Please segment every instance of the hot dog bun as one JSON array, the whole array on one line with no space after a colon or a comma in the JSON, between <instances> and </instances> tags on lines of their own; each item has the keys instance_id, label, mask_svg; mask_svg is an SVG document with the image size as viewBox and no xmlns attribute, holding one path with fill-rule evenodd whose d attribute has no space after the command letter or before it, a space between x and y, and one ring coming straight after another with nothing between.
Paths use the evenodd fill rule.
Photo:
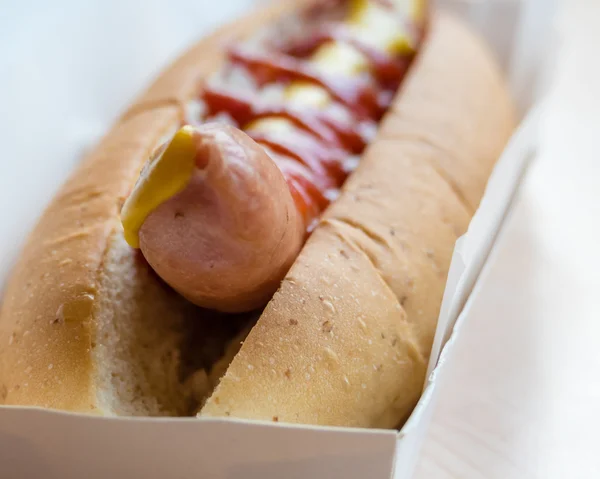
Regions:
<instances>
[{"instance_id":1,"label":"hot dog bun","mask_svg":"<svg viewBox=\"0 0 600 479\"><path fill-rule=\"evenodd\" d=\"M9 282L0 319L0 402L107 414L180 415L192 412L194 402L212 385L221 381L200 412L201 416L230 416L278 421L355 426L394 427L409 414L420 393L454 242L466 229L482 195L491 170L515 124L511 102L496 66L480 40L454 19L440 15L432 17L426 40L380 130L338 199L327 212L284 281L236 355L239 339L227 349L235 355L222 380L223 362L218 363L212 376L205 363L223 352L226 337L233 337L237 331L187 303L159 281L124 241L118 218L119 207L131 188L144 161L181 118L184 103L195 94L198 80L214 69L221 47L214 39L241 28L248 32L299 6L295 1L276 6L235 25L189 51L146 92L81 166L49 208L29 240ZM186 351L211 349L199 358ZM193 368L197 374L182 374Z\"/></svg>"},{"instance_id":2,"label":"hot dog bun","mask_svg":"<svg viewBox=\"0 0 600 479\"><path fill-rule=\"evenodd\" d=\"M395 427L410 413L421 392L455 240L464 233L484 191L487 179L515 125L512 104L497 68L481 41L454 19L441 15L433 17L429 34L392 107L381 124L379 135L366 151L356 172L349 179L340 198L332 205L302 251L279 290L243 344L212 396L200 412L201 416L227 416L289 422L366 427Z\"/></svg>"}]
</instances>

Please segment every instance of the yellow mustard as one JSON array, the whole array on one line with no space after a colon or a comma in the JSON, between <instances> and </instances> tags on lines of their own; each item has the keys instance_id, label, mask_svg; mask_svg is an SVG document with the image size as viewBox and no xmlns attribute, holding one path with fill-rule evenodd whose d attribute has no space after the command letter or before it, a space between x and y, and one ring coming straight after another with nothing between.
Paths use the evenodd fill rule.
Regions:
<instances>
[{"instance_id":1,"label":"yellow mustard","mask_svg":"<svg viewBox=\"0 0 600 479\"><path fill-rule=\"evenodd\" d=\"M121 213L121 220L123 225L125 238L129 245L135 248L139 248L139 230L148 215L161 204L181 191L187 186L194 170L196 150L193 137L193 128L189 126L183 126L174 136L164 151L149 163L141 175L134 189L123 206Z\"/></svg>"}]
</instances>

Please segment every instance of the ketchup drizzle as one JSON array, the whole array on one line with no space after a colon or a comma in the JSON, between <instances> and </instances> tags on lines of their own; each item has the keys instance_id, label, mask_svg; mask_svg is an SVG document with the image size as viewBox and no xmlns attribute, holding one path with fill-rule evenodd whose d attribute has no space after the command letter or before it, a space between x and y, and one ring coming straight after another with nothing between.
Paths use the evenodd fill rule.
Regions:
<instances>
[{"instance_id":1,"label":"ketchup drizzle","mask_svg":"<svg viewBox=\"0 0 600 479\"><path fill-rule=\"evenodd\" d=\"M243 127L257 119L276 116L285 118L291 122L298 128L313 135L325 144L333 146L341 146L356 154L361 152L366 145L366 139L361 136L359 130L360 126L371 126L375 123L371 120L361 120L354 118L350 114L347 121L333 117L325 112L308 108L301 110L284 105L261 104L238 93L231 92L207 85L203 90L201 95L207 107L209 116L213 116L223 112L227 113L235 120L239 127Z\"/></svg>"},{"instance_id":2,"label":"ketchup drizzle","mask_svg":"<svg viewBox=\"0 0 600 479\"><path fill-rule=\"evenodd\" d=\"M396 57L376 49L354 35L347 26L335 24L329 24L316 30L312 36L298 39L283 47L286 54L298 57L305 57L311 54L326 42L336 41L348 44L365 56L370 64L373 75L380 85L387 90L395 90L404 74L408 66L410 60L409 56Z\"/></svg>"},{"instance_id":3,"label":"ketchup drizzle","mask_svg":"<svg viewBox=\"0 0 600 479\"><path fill-rule=\"evenodd\" d=\"M286 139L271 134L258 132L248 131L249 136L257 142L265 145L277 152L293 158L308 167L317 177L321 179L320 183L327 188L337 187L345 180L347 173L344 168L344 158L348 155L345 150L329 148L313 140L309 137L293 136Z\"/></svg>"},{"instance_id":4,"label":"ketchup drizzle","mask_svg":"<svg viewBox=\"0 0 600 479\"><path fill-rule=\"evenodd\" d=\"M309 225L328 206L329 202L326 195L327 190L318 186L318 182L314 176L304 165L287 156L273 152L272 156L281 170L289 186L297 206L304 219L305 225Z\"/></svg>"},{"instance_id":5,"label":"ketchup drizzle","mask_svg":"<svg viewBox=\"0 0 600 479\"><path fill-rule=\"evenodd\" d=\"M306 81L322 87L335 99L362 117L380 118L384 112L386 106L379 104L378 95L374 87L364 80L359 79L342 77L335 75L328 75L315 71L307 61L301 60L288 55L271 52L267 53L254 52L237 48L232 48L229 53L229 58L232 63L243 65L255 78L259 85L274 82Z\"/></svg>"},{"instance_id":6,"label":"ketchup drizzle","mask_svg":"<svg viewBox=\"0 0 600 479\"><path fill-rule=\"evenodd\" d=\"M284 175L295 203L310 234L323 210L328 206L330 199L337 194L348 174L347 159L362 152L368 140L364 132L372 130L390 104L411 60L413 55L394 56L376 49L353 34L349 28L336 22L312 30L312 37L289 40L285 43L268 43L275 46L266 53L235 47L228 51L229 63L243 68L251 75L259 87L272 83L288 84L297 80L314 84L326 90L344 114L335 116L331 108L299 107L291 105L260 102L258 97L204 84L200 95L206 109L204 120L225 112L255 141L264 146ZM306 58L324 44L331 41L346 43L361 53L369 64L369 72L354 78L320 72L313 67ZM271 117L285 118L295 127L284 133L261 131L253 128L254 121ZM306 20L316 20L313 16L342 4L341 0L322 0L319 7L306 10L304 16ZM404 25L415 40L423 33L416 25ZM389 0L377 0L385 8L394 8Z\"/></svg>"}]
</instances>

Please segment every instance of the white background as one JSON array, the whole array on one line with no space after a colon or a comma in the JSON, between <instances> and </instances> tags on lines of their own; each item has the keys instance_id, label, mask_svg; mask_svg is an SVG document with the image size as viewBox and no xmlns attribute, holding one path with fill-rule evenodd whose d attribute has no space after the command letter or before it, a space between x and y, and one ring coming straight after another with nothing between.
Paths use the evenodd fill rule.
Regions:
<instances>
[{"instance_id":1,"label":"white background","mask_svg":"<svg viewBox=\"0 0 600 479\"><path fill-rule=\"evenodd\" d=\"M598 146L600 118L599 1L582 0L570 3L560 17L564 37L563 48L558 53L558 74L544 128L541 157L529 172L522 194L502 241L483 294L478 298L446 380L416 476L423 479L600 478L600 307L600 150ZM129 102L173 56L201 34L202 28L211 28L255 2L251 0L198 0L191 2L112 0L114 8L106 8L107 1L39 1L0 2L0 193L1 203L0 270L13 260L19 242L34 223L40 209L87 147L91 146ZM142 22L146 36L133 38L127 32ZM81 24L98 29L92 35L82 31ZM83 36L96 42L81 42ZM95 65L103 65L100 75Z\"/></svg>"}]
</instances>

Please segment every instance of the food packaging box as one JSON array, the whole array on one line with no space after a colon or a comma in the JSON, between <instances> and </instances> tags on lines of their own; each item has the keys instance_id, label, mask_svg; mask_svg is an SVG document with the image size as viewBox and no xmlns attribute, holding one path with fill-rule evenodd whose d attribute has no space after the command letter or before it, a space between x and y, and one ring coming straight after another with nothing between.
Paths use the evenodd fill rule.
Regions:
<instances>
[{"instance_id":1,"label":"food packaging box","mask_svg":"<svg viewBox=\"0 0 600 479\"><path fill-rule=\"evenodd\" d=\"M466 234L457 242L446 288L424 392L414 412L400 431L302 426L223 419L169 418L100 418L34 408L0 407L0 478L46 478L50 479L126 477L161 478L269 479L284 478L404 479L411 478L438 394L437 384L451 358L454 340L469 315L471 300L478 294L478 280L485 269L528 163L535 157L536 130L543 107L543 92L551 70L546 53L555 45L552 33L554 2L543 0L438 0L435 7L457 12L482 33L498 54L520 108L522 122L495 169L482 202ZM265 1L230 0L216 4L204 0L171 2L156 0L142 5L134 0L75 2L63 1L46 5L40 2L37 10L15 4L0 23L5 40L0 47L0 70L9 73L0 79L4 91L12 92L3 107L0 129L6 135L0 167L0 189L2 228L0 239L0 283L2 287L24 238L39 216L50 196L58 189L75 162L103 134L131 99L180 51L219 24Z\"/></svg>"}]
</instances>

